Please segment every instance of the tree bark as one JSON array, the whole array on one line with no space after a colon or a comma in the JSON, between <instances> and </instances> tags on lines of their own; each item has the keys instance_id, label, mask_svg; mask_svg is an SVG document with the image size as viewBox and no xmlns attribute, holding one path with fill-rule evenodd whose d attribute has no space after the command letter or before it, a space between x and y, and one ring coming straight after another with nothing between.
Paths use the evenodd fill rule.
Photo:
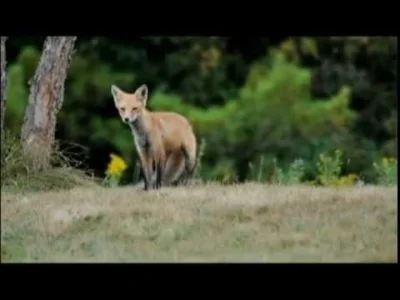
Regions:
<instances>
[{"instance_id":1,"label":"tree bark","mask_svg":"<svg viewBox=\"0 0 400 300\"><path fill-rule=\"evenodd\" d=\"M6 72L6 53L5 42L6 44L7 37L3 36L1 36L1 63L0 61L1 69L1 120L1 132L0 132L3 139L4 129L4 124L6 105L7 100L6 97L6 87L7 83Z\"/></svg>"},{"instance_id":2,"label":"tree bark","mask_svg":"<svg viewBox=\"0 0 400 300\"><path fill-rule=\"evenodd\" d=\"M24 123L22 129L21 140L24 153L29 156L35 162L35 166L41 168L49 166L55 138L56 116L63 104L64 92L64 85L67 75L67 71L74 52L74 47L77 36L69 37L47 37L44 43L42 55L35 73L30 83L30 93L27 107L25 113Z\"/></svg>"}]
</instances>

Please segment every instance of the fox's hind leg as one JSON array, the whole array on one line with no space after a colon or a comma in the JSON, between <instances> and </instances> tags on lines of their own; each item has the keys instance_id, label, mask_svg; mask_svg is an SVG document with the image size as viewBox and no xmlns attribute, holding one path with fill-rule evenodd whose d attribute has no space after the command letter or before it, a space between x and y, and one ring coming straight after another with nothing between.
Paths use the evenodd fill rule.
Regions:
<instances>
[{"instance_id":1,"label":"fox's hind leg","mask_svg":"<svg viewBox=\"0 0 400 300\"><path fill-rule=\"evenodd\" d=\"M151 155L147 154L142 154L144 155L140 155L142 164L142 168L144 185L144 190L154 189L155 185L154 174L155 174L154 169L154 161Z\"/></svg>"},{"instance_id":2,"label":"fox's hind leg","mask_svg":"<svg viewBox=\"0 0 400 300\"><path fill-rule=\"evenodd\" d=\"M155 162L155 186L157 189L162 187L164 185L164 181L165 163L165 154L163 154L159 157L158 161Z\"/></svg>"},{"instance_id":3,"label":"fox's hind leg","mask_svg":"<svg viewBox=\"0 0 400 300\"><path fill-rule=\"evenodd\" d=\"M184 169L184 160L180 152L170 154L167 160L165 165L163 181L163 185L167 186L171 185L176 181L183 171Z\"/></svg>"},{"instance_id":4,"label":"fox's hind leg","mask_svg":"<svg viewBox=\"0 0 400 300\"><path fill-rule=\"evenodd\" d=\"M184 162L185 167L179 179L179 183L182 183L183 185L187 185L188 183L192 178L197 165L196 144L197 143L193 142L189 144L192 146L184 146L182 147L182 151L184 159L185 164Z\"/></svg>"}]
</instances>

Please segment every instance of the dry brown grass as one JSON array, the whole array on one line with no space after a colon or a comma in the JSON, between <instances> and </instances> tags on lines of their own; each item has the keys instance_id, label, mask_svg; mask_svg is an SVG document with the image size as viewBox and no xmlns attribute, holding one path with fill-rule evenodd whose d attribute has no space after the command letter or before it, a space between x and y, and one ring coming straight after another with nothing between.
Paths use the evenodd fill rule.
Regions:
<instances>
[{"instance_id":1,"label":"dry brown grass","mask_svg":"<svg viewBox=\"0 0 400 300\"><path fill-rule=\"evenodd\" d=\"M77 188L69 191L25 194L3 194L1 203L2 247L2 261L79 262L134 262L141 261L208 262L397 262L397 187L328 188L299 186L295 187L272 186L249 183L244 185L228 186L210 185L186 188L171 188L160 191L146 192L129 187L113 189L99 188Z\"/></svg>"}]
</instances>

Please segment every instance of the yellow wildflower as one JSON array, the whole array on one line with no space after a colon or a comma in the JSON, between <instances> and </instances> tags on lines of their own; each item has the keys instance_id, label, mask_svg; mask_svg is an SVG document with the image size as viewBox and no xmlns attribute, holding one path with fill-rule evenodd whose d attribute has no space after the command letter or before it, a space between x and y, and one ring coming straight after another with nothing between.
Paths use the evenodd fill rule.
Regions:
<instances>
[{"instance_id":1,"label":"yellow wildflower","mask_svg":"<svg viewBox=\"0 0 400 300\"><path fill-rule=\"evenodd\" d=\"M109 163L107 167L106 174L109 175L114 175L119 176L123 171L127 169L127 165L125 161L119 156L115 154L111 153L113 154L110 154L111 160Z\"/></svg>"}]
</instances>

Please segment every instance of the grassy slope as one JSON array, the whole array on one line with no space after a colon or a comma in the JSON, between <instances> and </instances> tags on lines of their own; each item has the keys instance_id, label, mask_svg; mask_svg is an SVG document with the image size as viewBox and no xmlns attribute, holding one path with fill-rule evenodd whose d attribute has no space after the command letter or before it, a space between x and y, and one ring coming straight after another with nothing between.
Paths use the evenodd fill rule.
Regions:
<instances>
[{"instance_id":1,"label":"grassy slope","mask_svg":"<svg viewBox=\"0 0 400 300\"><path fill-rule=\"evenodd\" d=\"M129 188L107 189L103 188L87 189L20 195L3 193L1 202L2 234L2 261L105 262L160 261L201 261L311 262L397 261L397 188L368 187L356 188L279 187L251 183L237 186L222 186L214 185L185 188L172 188L157 192L145 192Z\"/></svg>"}]
</instances>

